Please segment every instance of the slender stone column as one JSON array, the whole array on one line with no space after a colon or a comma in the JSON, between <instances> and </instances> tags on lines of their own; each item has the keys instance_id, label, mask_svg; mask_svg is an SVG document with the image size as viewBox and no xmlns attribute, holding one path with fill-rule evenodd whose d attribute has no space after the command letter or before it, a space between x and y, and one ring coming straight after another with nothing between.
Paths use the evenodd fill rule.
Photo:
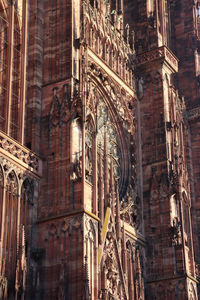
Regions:
<instances>
[{"instance_id":1,"label":"slender stone column","mask_svg":"<svg viewBox=\"0 0 200 300\"><path fill-rule=\"evenodd\" d=\"M10 4L8 8L9 21L8 32L8 55L7 74L7 86L6 105L6 117L7 115L6 124L6 132L9 136L10 132L11 110L12 94L12 86L13 66L13 57L14 53L13 49L14 41L14 5L13 1L10 1Z\"/></svg>"},{"instance_id":2,"label":"slender stone column","mask_svg":"<svg viewBox=\"0 0 200 300\"><path fill-rule=\"evenodd\" d=\"M121 238L121 231L120 216L120 207L119 198L118 185L116 188L116 232L118 240Z\"/></svg>"},{"instance_id":3,"label":"slender stone column","mask_svg":"<svg viewBox=\"0 0 200 300\"><path fill-rule=\"evenodd\" d=\"M104 130L104 200L107 207L108 203L108 198L107 200L108 196L108 159L107 142L107 137L106 128L104 128L105 132Z\"/></svg>"},{"instance_id":4,"label":"slender stone column","mask_svg":"<svg viewBox=\"0 0 200 300\"><path fill-rule=\"evenodd\" d=\"M26 75L27 55L27 8L28 4L26 3L28 2L27 0L23 0L22 20L22 50L21 69L21 77L20 96L20 102L19 121L20 129L19 140L23 145L24 141L24 132L25 112L26 92Z\"/></svg>"}]
</instances>

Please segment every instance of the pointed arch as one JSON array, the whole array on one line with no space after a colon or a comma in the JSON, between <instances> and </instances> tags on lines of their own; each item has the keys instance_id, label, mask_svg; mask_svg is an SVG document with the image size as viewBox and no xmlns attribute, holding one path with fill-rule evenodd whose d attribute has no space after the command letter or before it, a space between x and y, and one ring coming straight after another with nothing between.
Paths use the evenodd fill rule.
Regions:
<instances>
[{"instance_id":1,"label":"pointed arch","mask_svg":"<svg viewBox=\"0 0 200 300\"><path fill-rule=\"evenodd\" d=\"M128 180L130 172L130 168L129 161L130 163L129 151L127 151L127 143L126 138L127 134L124 132L124 128L121 121L120 116L120 112L124 111L124 106L118 107L117 99L113 99L117 93L114 88L109 89L111 90L106 90L106 85L101 82L97 81L96 77L91 79L98 88L95 94L98 94L97 104L97 136L99 131L98 124L98 107L103 104L106 108L106 111L103 113L106 114L106 120L103 120L104 123L109 122L109 125L113 124L115 129L115 133L113 132L117 139L118 150L121 156L120 160L121 166L121 173L120 180L119 184L120 198L125 194ZM102 115L102 112L99 112L99 115ZM105 82L108 79L104 78ZM127 104L122 103L125 105Z\"/></svg>"},{"instance_id":2,"label":"pointed arch","mask_svg":"<svg viewBox=\"0 0 200 300\"><path fill-rule=\"evenodd\" d=\"M17 194L18 196L19 192L19 182L18 178L14 169L11 169L8 174L6 178L6 187L11 193L11 190L13 194Z\"/></svg>"}]
</instances>

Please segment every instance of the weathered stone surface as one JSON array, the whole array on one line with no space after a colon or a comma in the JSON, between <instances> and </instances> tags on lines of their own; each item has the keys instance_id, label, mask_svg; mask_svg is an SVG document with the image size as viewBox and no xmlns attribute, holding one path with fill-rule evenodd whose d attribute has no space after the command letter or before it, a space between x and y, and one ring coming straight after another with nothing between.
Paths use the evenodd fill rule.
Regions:
<instances>
[{"instance_id":1,"label":"weathered stone surface","mask_svg":"<svg viewBox=\"0 0 200 300\"><path fill-rule=\"evenodd\" d=\"M199 176L200 172L199 155L200 114L199 99L199 3L195 0L160 1L146 0L135 1L129 0L111 1L95 0L25 1L2 1L0 3L0 67L0 295L0 299L102 299L106 300L179 299L197 299L200 258L199 246L200 198Z\"/></svg>"}]
</instances>

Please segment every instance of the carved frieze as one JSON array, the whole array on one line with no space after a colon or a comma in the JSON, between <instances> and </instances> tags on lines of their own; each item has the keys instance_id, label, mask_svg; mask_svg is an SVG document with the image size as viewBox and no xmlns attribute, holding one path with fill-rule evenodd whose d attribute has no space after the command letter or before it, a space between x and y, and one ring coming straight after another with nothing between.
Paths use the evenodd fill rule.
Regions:
<instances>
[{"instance_id":1,"label":"carved frieze","mask_svg":"<svg viewBox=\"0 0 200 300\"><path fill-rule=\"evenodd\" d=\"M58 223L51 223L49 227L48 228L48 232L49 236L59 236L62 231L64 233L67 232L71 233L74 229L75 230L79 229L83 227L83 219L82 215L78 215L71 218L63 218L65 219Z\"/></svg>"},{"instance_id":2,"label":"carved frieze","mask_svg":"<svg viewBox=\"0 0 200 300\"><path fill-rule=\"evenodd\" d=\"M5 155L13 161L14 160L19 167L22 166L26 169L30 170L30 171L35 173L37 176L41 176L42 167L41 162L38 156L26 148L9 137L4 133L0 130L0 153L2 156L6 156Z\"/></svg>"},{"instance_id":3,"label":"carved frieze","mask_svg":"<svg viewBox=\"0 0 200 300\"><path fill-rule=\"evenodd\" d=\"M157 60L165 60L176 73L178 70L178 61L176 57L174 55L166 46L163 46L141 54L137 56L136 63L139 67L140 66L144 64L150 63Z\"/></svg>"}]
</instances>

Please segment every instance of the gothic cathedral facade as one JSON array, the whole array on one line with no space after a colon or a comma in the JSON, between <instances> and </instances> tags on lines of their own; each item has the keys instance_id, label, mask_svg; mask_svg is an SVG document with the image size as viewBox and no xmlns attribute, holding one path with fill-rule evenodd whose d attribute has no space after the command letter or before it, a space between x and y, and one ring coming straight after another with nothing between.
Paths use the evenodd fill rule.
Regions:
<instances>
[{"instance_id":1,"label":"gothic cathedral facade","mask_svg":"<svg viewBox=\"0 0 200 300\"><path fill-rule=\"evenodd\" d=\"M0 233L0 300L57 300L197 300L200 296L199 284L200 274L200 106L200 5L198 0L0 0Z\"/></svg>"}]
</instances>

